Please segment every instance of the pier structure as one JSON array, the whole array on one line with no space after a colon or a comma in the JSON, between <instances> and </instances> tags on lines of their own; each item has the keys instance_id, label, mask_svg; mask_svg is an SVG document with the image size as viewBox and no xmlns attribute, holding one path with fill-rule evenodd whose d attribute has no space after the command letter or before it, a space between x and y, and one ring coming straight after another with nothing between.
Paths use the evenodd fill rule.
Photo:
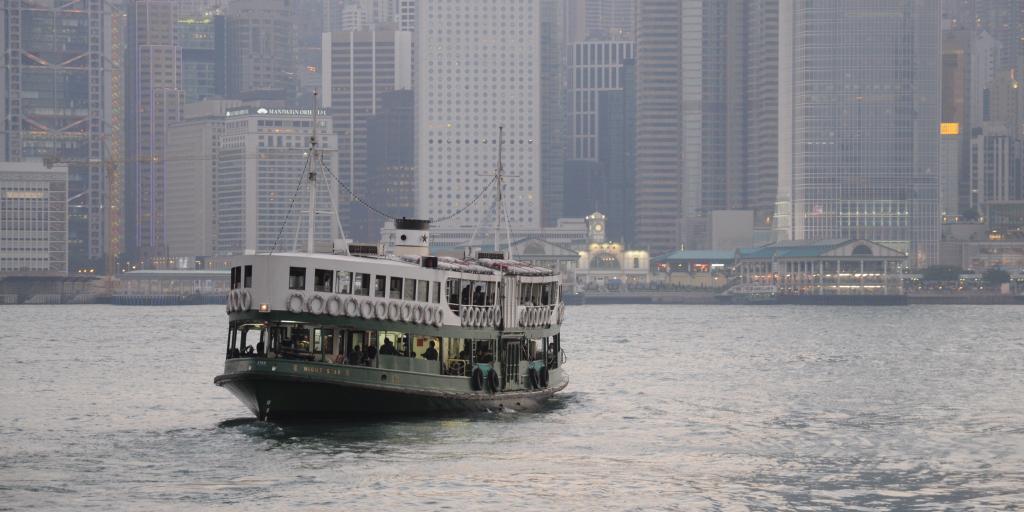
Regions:
<instances>
[{"instance_id":1,"label":"pier structure","mask_svg":"<svg viewBox=\"0 0 1024 512\"><path fill-rule=\"evenodd\" d=\"M779 296L872 295L904 295L903 276L908 259L905 253L879 243L865 240L849 239L848 240L786 241L751 249L739 249L736 254L736 272L740 282L729 291L733 295L756 294L769 294Z\"/></svg>"}]
</instances>

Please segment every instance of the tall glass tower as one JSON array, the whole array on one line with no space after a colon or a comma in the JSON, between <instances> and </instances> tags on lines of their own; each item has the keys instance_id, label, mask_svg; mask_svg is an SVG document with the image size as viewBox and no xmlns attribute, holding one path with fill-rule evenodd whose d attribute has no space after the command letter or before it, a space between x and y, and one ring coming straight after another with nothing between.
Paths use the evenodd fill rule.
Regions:
<instances>
[{"instance_id":1,"label":"tall glass tower","mask_svg":"<svg viewBox=\"0 0 1024 512\"><path fill-rule=\"evenodd\" d=\"M920 267L936 262L940 230L938 201L940 97L940 5L932 0L816 0L780 3L779 190L775 224L782 238L814 240L860 238L882 242L910 253L910 264Z\"/></svg>"}]
</instances>

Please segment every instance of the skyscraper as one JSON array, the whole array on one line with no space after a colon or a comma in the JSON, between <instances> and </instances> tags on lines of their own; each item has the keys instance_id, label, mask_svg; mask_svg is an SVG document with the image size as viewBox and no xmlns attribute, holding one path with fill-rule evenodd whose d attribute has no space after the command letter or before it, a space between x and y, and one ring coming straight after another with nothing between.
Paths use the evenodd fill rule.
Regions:
<instances>
[{"instance_id":1,"label":"skyscraper","mask_svg":"<svg viewBox=\"0 0 1024 512\"><path fill-rule=\"evenodd\" d=\"M177 23L178 39L182 49L182 82L186 104L212 98L224 98L227 93L227 37L225 16L218 11L198 11L192 12L182 11Z\"/></svg>"},{"instance_id":2,"label":"skyscraper","mask_svg":"<svg viewBox=\"0 0 1024 512\"><path fill-rule=\"evenodd\" d=\"M415 121L414 92L410 90L396 90L379 95L377 113L366 121L367 141L367 200L377 208L395 217L413 217L415 213ZM368 240L379 240L380 232L386 219L374 213L366 216L365 223L368 227Z\"/></svg>"},{"instance_id":3,"label":"skyscraper","mask_svg":"<svg viewBox=\"0 0 1024 512\"><path fill-rule=\"evenodd\" d=\"M126 106L126 236L129 255L136 260L147 260L165 255L164 227L163 223L165 158L163 152L168 125L180 120L184 101L184 91L182 87L182 54L177 35L176 27L179 16L178 5L175 0L131 0L127 12Z\"/></svg>"},{"instance_id":4,"label":"skyscraper","mask_svg":"<svg viewBox=\"0 0 1024 512\"><path fill-rule=\"evenodd\" d=\"M681 114L683 110L681 51L682 7L680 0L638 0L636 14L637 42L636 201L636 243L649 249L653 255L676 249L680 238L680 222L684 212L683 190L693 189L699 191L699 180L695 185L692 179L684 179L682 166L683 152L681 143L683 138ZM687 99L700 102L699 97Z\"/></svg>"},{"instance_id":5,"label":"skyscraper","mask_svg":"<svg viewBox=\"0 0 1024 512\"><path fill-rule=\"evenodd\" d=\"M265 99L288 100L294 97L296 89L295 67L297 39L293 0L233 0L228 7L227 16L228 46L229 50L227 87L230 97L245 97Z\"/></svg>"},{"instance_id":6,"label":"skyscraper","mask_svg":"<svg viewBox=\"0 0 1024 512\"><path fill-rule=\"evenodd\" d=\"M0 158L11 161L47 159L68 166L69 252L66 262L72 269L101 266L109 231L106 213L109 201L106 161L110 159L111 140L107 138L120 121L114 118L112 103L118 100L112 89L114 10L109 0L86 0L69 3L7 0L2 9L4 64L3 83L0 87L0 116L3 120L0 137Z\"/></svg>"},{"instance_id":7,"label":"skyscraper","mask_svg":"<svg viewBox=\"0 0 1024 512\"><path fill-rule=\"evenodd\" d=\"M338 168L334 170L356 196L367 196L367 120L376 114L383 94L394 90L411 89L412 51L412 34L392 30L324 33L323 38L323 105L330 109L335 133L338 137ZM376 241L379 234L378 226L368 224L370 212L354 202L348 193L340 195L347 236L358 241Z\"/></svg>"},{"instance_id":8,"label":"skyscraper","mask_svg":"<svg viewBox=\"0 0 1024 512\"><path fill-rule=\"evenodd\" d=\"M796 239L862 238L891 243L909 250L911 264L923 267L937 260L939 231L938 172L940 105L940 53L939 4L930 0L820 0L808 3L780 2L780 130L779 153L780 184L776 226L781 236Z\"/></svg>"},{"instance_id":9,"label":"skyscraper","mask_svg":"<svg viewBox=\"0 0 1024 512\"><path fill-rule=\"evenodd\" d=\"M246 250L283 252L296 249L304 250L309 206L309 194L303 183L306 178L306 152L313 129L313 109L304 109L251 106L228 110L217 153L215 222L217 234L213 249L217 255L239 254ZM314 232L316 240L332 240L337 233L334 216L325 212L332 196L337 194L337 184L332 176L322 172L318 177L317 213ZM326 112L320 111L318 115L318 139L327 169L336 169L336 142Z\"/></svg>"},{"instance_id":10,"label":"skyscraper","mask_svg":"<svg viewBox=\"0 0 1024 512\"><path fill-rule=\"evenodd\" d=\"M416 32L417 64L416 79L418 195L417 215L423 218L441 219L454 214L483 192L483 197L458 217L442 225L470 225L493 222L493 191L482 192L492 183L488 173L494 169L498 155L499 128L504 128L503 163L508 176L505 188L505 199L512 225L530 228L539 227L541 220L540 169L541 97L540 0L423 0L417 3L418 26L432 28Z\"/></svg>"},{"instance_id":11,"label":"skyscraper","mask_svg":"<svg viewBox=\"0 0 1024 512\"><path fill-rule=\"evenodd\" d=\"M569 45L568 66L569 113L571 140L570 159L597 161L599 151L599 91L621 90L623 86L620 74L623 60L634 59L634 44L629 41L588 41Z\"/></svg>"},{"instance_id":12,"label":"skyscraper","mask_svg":"<svg viewBox=\"0 0 1024 512\"><path fill-rule=\"evenodd\" d=\"M563 10L561 0L540 0L540 124L540 138L541 222L543 226L556 226L559 218L564 216L562 200L565 168L565 160L567 137L566 129L565 90L565 49L562 19Z\"/></svg>"}]
</instances>

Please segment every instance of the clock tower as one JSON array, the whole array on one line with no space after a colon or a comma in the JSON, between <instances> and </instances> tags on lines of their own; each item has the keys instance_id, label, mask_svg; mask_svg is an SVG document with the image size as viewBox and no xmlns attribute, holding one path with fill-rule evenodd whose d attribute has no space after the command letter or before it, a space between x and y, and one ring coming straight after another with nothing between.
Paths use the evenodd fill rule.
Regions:
<instances>
[{"instance_id":1,"label":"clock tower","mask_svg":"<svg viewBox=\"0 0 1024 512\"><path fill-rule=\"evenodd\" d=\"M599 212L595 212L585 217L586 226L587 226L588 241L591 243L602 243L606 241L606 216Z\"/></svg>"}]
</instances>

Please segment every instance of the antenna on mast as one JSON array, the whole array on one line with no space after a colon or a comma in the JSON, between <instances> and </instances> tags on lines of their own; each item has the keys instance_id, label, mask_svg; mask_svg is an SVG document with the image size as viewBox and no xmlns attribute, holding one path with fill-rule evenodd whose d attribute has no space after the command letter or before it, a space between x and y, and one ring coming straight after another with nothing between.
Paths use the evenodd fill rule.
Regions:
<instances>
[{"instance_id":1,"label":"antenna on mast","mask_svg":"<svg viewBox=\"0 0 1024 512\"><path fill-rule=\"evenodd\" d=\"M512 259L512 245L510 221L508 217L504 202L503 191L503 183L506 176L504 172L502 157L503 147L503 126L499 126L498 151L498 158L497 167L495 171L495 182L497 189L495 208L494 249L494 251L499 251L499 239L501 228L501 222L503 215L505 220L508 252L506 256L508 259Z\"/></svg>"},{"instance_id":2,"label":"antenna on mast","mask_svg":"<svg viewBox=\"0 0 1024 512\"><path fill-rule=\"evenodd\" d=\"M314 242L316 211L316 197L317 199L316 181L318 171L321 164L319 153L317 136L318 124L317 113L319 105L318 102L318 91L314 90L313 95L313 111L312 113L313 121L312 133L310 139L310 165L308 165L308 172L307 179L309 191L309 202L307 234L307 252L311 254L314 252Z\"/></svg>"}]
</instances>

